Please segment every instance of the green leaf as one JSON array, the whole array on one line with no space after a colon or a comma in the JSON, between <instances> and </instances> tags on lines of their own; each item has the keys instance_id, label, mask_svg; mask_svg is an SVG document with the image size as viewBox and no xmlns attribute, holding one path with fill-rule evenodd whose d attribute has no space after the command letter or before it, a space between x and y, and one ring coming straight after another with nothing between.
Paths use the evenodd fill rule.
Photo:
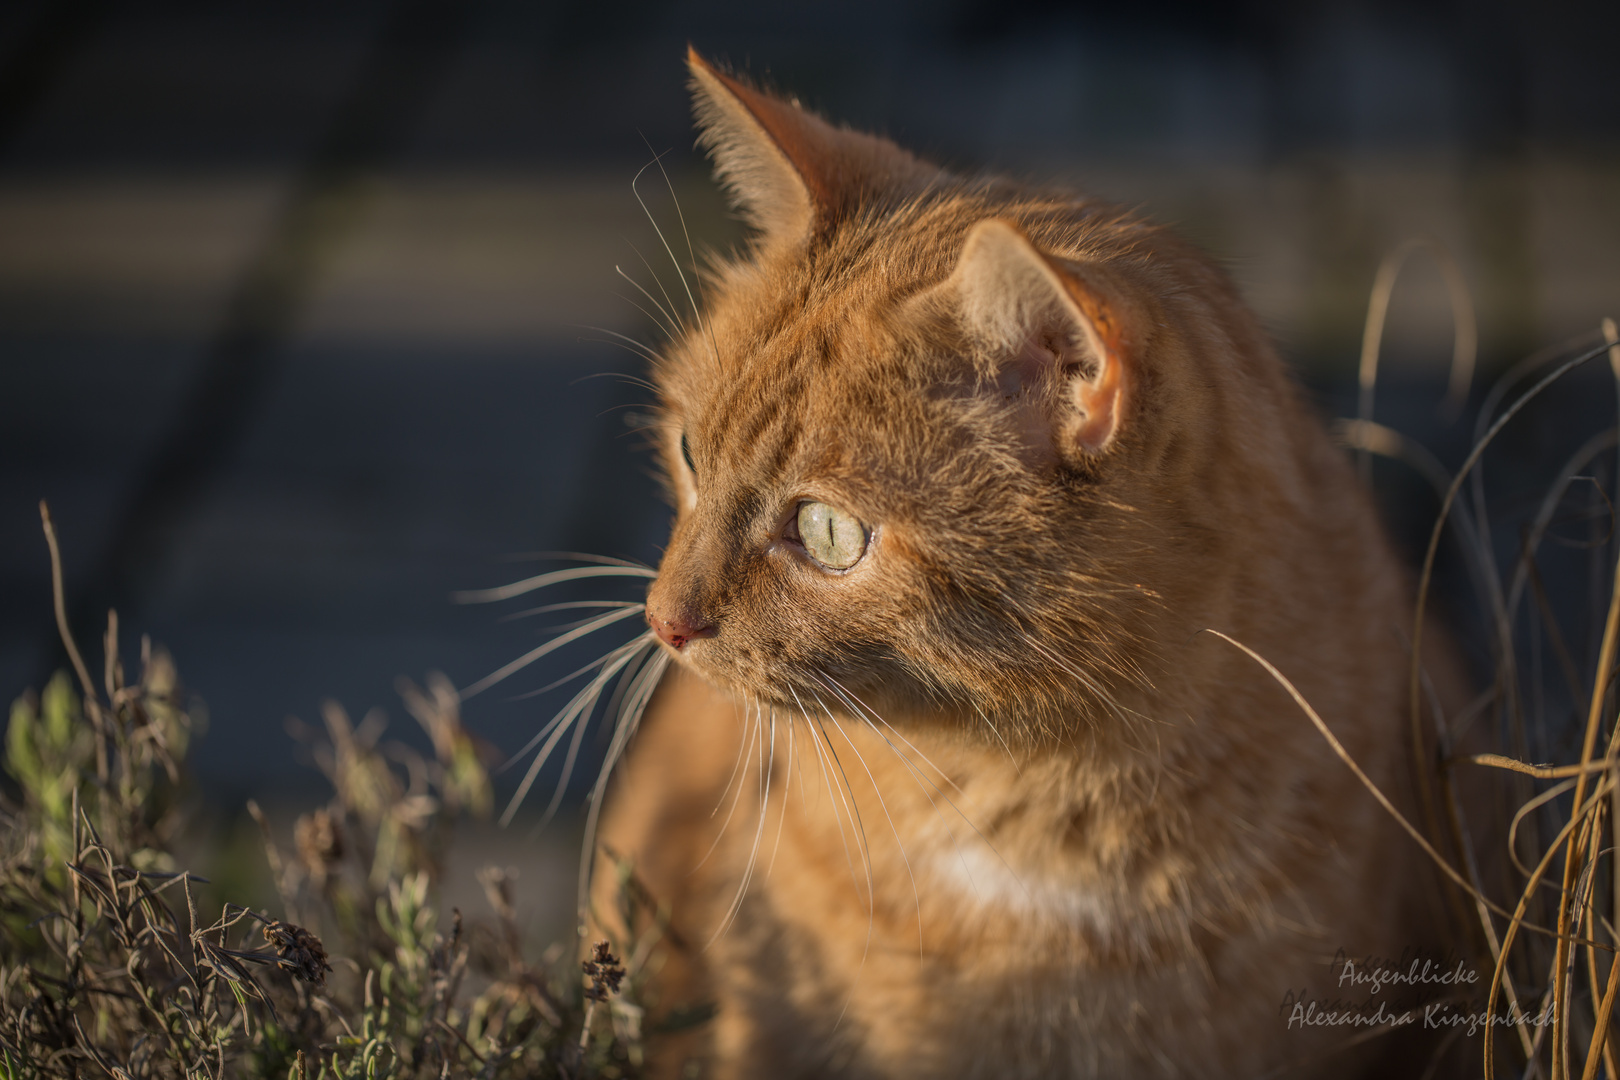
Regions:
<instances>
[{"instance_id":1,"label":"green leaf","mask_svg":"<svg viewBox=\"0 0 1620 1080\"><path fill-rule=\"evenodd\" d=\"M41 700L41 713L43 718L47 744L51 749L64 753L71 749L78 720L81 714L78 695L73 691L71 679L65 671L58 671L47 685Z\"/></svg>"},{"instance_id":2,"label":"green leaf","mask_svg":"<svg viewBox=\"0 0 1620 1080\"><path fill-rule=\"evenodd\" d=\"M10 713L6 742L8 771L26 790L31 791L37 787L42 769L42 764L37 745L37 718L31 703L25 696L13 702Z\"/></svg>"}]
</instances>

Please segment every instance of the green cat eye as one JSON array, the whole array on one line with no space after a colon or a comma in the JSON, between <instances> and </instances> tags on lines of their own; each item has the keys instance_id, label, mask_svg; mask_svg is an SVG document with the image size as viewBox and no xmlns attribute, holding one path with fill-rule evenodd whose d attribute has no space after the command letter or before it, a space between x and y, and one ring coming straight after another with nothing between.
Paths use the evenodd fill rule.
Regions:
<instances>
[{"instance_id":1,"label":"green cat eye","mask_svg":"<svg viewBox=\"0 0 1620 1080\"><path fill-rule=\"evenodd\" d=\"M811 557L828 568L841 570L850 568L862 558L867 546L867 530L857 519L840 509L822 502L806 502L799 505L796 522L800 540Z\"/></svg>"}]
</instances>

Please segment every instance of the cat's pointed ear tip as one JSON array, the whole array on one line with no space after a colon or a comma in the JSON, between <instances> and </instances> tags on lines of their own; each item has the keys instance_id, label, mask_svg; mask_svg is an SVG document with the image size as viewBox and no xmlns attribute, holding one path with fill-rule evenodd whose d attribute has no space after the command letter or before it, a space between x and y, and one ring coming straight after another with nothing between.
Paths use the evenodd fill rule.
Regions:
<instances>
[{"instance_id":1,"label":"cat's pointed ear tip","mask_svg":"<svg viewBox=\"0 0 1620 1080\"><path fill-rule=\"evenodd\" d=\"M724 66L713 61L698 50L695 45L688 43L686 54L686 65L688 73L688 87L696 97L741 97L745 95L747 87L726 71Z\"/></svg>"},{"instance_id":2,"label":"cat's pointed ear tip","mask_svg":"<svg viewBox=\"0 0 1620 1080\"><path fill-rule=\"evenodd\" d=\"M686 61L689 71L695 75L701 73L711 75L717 74L715 67L704 55L699 52L694 44L688 42L686 52Z\"/></svg>"},{"instance_id":3,"label":"cat's pointed ear tip","mask_svg":"<svg viewBox=\"0 0 1620 1080\"><path fill-rule=\"evenodd\" d=\"M755 123L761 123L761 110L769 108L771 96L757 89L747 78L736 75L723 63L716 63L698 51L695 46L688 44L687 52L688 88L696 101L732 101L753 116Z\"/></svg>"}]
</instances>

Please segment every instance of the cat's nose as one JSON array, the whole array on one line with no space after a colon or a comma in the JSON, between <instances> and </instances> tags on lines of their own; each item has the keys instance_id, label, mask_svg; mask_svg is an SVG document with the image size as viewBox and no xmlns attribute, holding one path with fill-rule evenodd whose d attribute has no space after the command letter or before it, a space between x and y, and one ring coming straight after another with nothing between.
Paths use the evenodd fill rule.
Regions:
<instances>
[{"instance_id":1,"label":"cat's nose","mask_svg":"<svg viewBox=\"0 0 1620 1080\"><path fill-rule=\"evenodd\" d=\"M690 640L712 637L717 633L717 626L705 622L684 613L668 616L649 605L646 614L648 623L662 641L678 650L685 646Z\"/></svg>"}]
</instances>

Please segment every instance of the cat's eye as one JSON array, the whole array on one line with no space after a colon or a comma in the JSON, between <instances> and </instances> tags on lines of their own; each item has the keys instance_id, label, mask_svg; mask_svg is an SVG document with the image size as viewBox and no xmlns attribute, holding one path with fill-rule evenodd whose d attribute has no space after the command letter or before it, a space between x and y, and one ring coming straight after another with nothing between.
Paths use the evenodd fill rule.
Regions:
<instances>
[{"instance_id":1,"label":"cat's eye","mask_svg":"<svg viewBox=\"0 0 1620 1080\"><path fill-rule=\"evenodd\" d=\"M687 435L683 432L680 439L680 449L682 457L689 471L695 476L696 474L696 467L691 453Z\"/></svg>"},{"instance_id":2,"label":"cat's eye","mask_svg":"<svg viewBox=\"0 0 1620 1080\"><path fill-rule=\"evenodd\" d=\"M807 501L799 505L796 520L798 538L809 555L818 562L831 569L843 570L854 566L864 554L868 543L868 531L861 522L847 512L825 503Z\"/></svg>"}]
</instances>

